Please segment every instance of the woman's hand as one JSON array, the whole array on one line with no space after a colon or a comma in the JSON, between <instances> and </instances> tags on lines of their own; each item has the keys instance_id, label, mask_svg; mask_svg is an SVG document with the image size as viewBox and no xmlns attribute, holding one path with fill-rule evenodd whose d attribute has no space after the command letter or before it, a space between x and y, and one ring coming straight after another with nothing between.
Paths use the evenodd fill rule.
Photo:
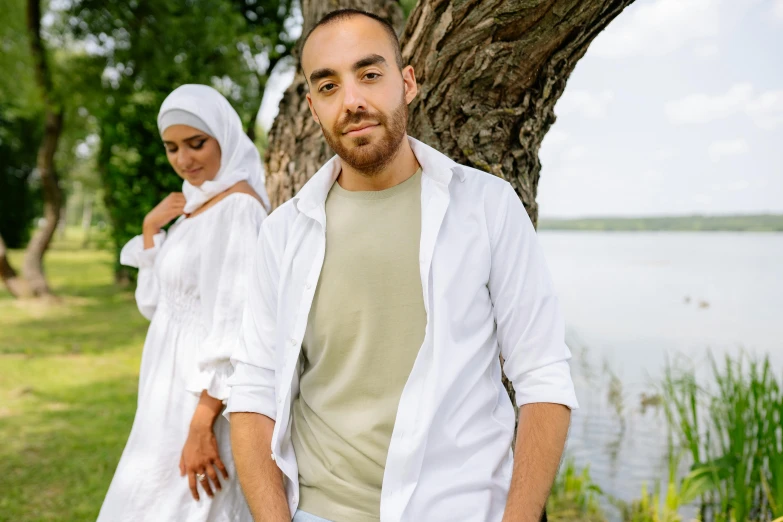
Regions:
<instances>
[{"instance_id":1,"label":"woman's hand","mask_svg":"<svg viewBox=\"0 0 783 522\"><path fill-rule=\"evenodd\" d=\"M197 483L200 483L208 496L212 498L215 491L221 490L221 486L218 476L218 469L222 474L224 479L228 479L228 473L219 455L217 440L212 429L213 422L222 408L222 402L209 396L204 390L191 423L187 440L183 449L179 467L181 475L188 475L189 486L193 497L196 501L200 500Z\"/></svg>"},{"instance_id":2,"label":"woman's hand","mask_svg":"<svg viewBox=\"0 0 783 522\"><path fill-rule=\"evenodd\" d=\"M143 224L143 231L145 248L151 248L155 245L152 240L153 236L159 232L161 228L175 218L183 214L186 201L184 195L178 192L174 192L167 196L155 207L146 215Z\"/></svg>"}]
</instances>

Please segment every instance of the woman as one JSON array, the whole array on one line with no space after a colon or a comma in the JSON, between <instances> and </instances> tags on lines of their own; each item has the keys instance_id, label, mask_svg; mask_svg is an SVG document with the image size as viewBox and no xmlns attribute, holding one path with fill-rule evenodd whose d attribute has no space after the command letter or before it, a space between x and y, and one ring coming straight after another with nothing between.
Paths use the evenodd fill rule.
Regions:
<instances>
[{"instance_id":1,"label":"woman","mask_svg":"<svg viewBox=\"0 0 783 522\"><path fill-rule=\"evenodd\" d=\"M244 133L239 116L220 93L204 85L183 85L170 94L163 103L158 116L158 125L170 164L183 181L183 192L170 194L144 218L143 234L132 239L121 251L120 263L139 268L136 298L140 312L151 321L142 356L137 410L131 433L98 518L99 522L223 522L253 522L234 472L227 421L219 415L229 392L225 383L232 370L229 359L237 343L253 246L268 205L258 150ZM178 220L165 233L161 228L177 216Z\"/></svg>"}]
</instances>

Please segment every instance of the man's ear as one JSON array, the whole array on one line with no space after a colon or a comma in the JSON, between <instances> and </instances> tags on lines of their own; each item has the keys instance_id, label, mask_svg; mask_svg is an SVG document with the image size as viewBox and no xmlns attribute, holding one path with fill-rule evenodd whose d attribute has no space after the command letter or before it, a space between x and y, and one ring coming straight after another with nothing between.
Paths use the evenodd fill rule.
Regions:
<instances>
[{"instance_id":1,"label":"man's ear","mask_svg":"<svg viewBox=\"0 0 783 522\"><path fill-rule=\"evenodd\" d=\"M405 98L407 104L410 104L414 100L418 93L418 88L413 67L410 65L401 70L404 84Z\"/></svg>"},{"instance_id":2,"label":"man's ear","mask_svg":"<svg viewBox=\"0 0 783 522\"><path fill-rule=\"evenodd\" d=\"M320 126L320 121L317 114L314 109L313 106L312 99L310 93L306 93L306 97L311 114L315 122L319 124Z\"/></svg>"}]
</instances>

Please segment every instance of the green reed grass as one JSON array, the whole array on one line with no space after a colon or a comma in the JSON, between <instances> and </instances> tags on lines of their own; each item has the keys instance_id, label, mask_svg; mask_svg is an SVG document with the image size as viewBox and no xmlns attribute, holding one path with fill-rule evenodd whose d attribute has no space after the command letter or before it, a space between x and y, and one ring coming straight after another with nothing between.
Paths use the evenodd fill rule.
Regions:
<instances>
[{"instance_id":1,"label":"green reed grass","mask_svg":"<svg viewBox=\"0 0 783 522\"><path fill-rule=\"evenodd\" d=\"M768 357L760 359L744 354L737 357L726 356L721 364L710 355L711 385L701 386L692 370L678 371L668 364L663 385L664 406L672 437L689 453L693 463L692 471L709 480L708 491L700 495L700 519L707 521L767 522L783 516L783 396L781 389L782 379L776 377Z\"/></svg>"}]
</instances>

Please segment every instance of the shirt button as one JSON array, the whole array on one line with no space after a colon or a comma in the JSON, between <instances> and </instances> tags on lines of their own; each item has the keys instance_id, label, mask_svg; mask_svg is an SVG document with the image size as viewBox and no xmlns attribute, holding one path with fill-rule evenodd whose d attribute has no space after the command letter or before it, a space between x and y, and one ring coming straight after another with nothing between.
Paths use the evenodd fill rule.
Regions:
<instances>
[{"instance_id":1,"label":"shirt button","mask_svg":"<svg viewBox=\"0 0 783 522\"><path fill-rule=\"evenodd\" d=\"M312 288L313 286L311 282L307 282L306 285L305 284L307 290L313 289Z\"/></svg>"},{"instance_id":2,"label":"shirt button","mask_svg":"<svg viewBox=\"0 0 783 522\"><path fill-rule=\"evenodd\" d=\"M272 461L276 461L276 457L274 453L273 452L270 456Z\"/></svg>"},{"instance_id":3,"label":"shirt button","mask_svg":"<svg viewBox=\"0 0 783 522\"><path fill-rule=\"evenodd\" d=\"M295 346L297 343L296 339L294 339L293 337L289 339L289 343L291 346Z\"/></svg>"}]
</instances>

